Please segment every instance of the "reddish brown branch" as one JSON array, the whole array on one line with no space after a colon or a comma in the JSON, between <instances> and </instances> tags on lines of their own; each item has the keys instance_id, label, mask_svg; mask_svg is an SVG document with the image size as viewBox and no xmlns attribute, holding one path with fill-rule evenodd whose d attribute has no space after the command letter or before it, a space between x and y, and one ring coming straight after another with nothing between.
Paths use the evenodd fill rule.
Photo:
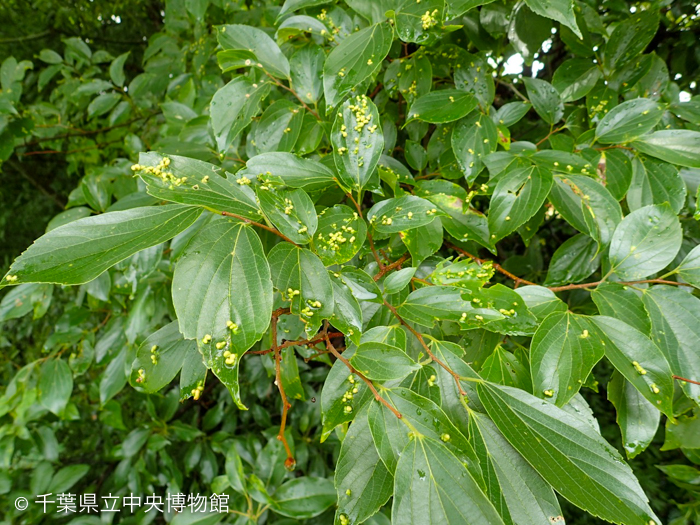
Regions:
<instances>
[{"instance_id":1,"label":"reddish brown branch","mask_svg":"<svg viewBox=\"0 0 700 525\"><path fill-rule=\"evenodd\" d=\"M678 380L682 381L696 385L700 385L700 382L682 377L681 376L673 375L672 378Z\"/></svg>"},{"instance_id":2,"label":"reddish brown branch","mask_svg":"<svg viewBox=\"0 0 700 525\"><path fill-rule=\"evenodd\" d=\"M627 285L644 284L648 283L651 284L660 284L693 287L692 284L660 279L647 279L645 280L615 282L616 284ZM603 283L605 281L597 281L591 283L573 284L554 287L549 287L550 290L554 292L576 289L584 289L597 286Z\"/></svg>"},{"instance_id":3,"label":"reddish brown branch","mask_svg":"<svg viewBox=\"0 0 700 525\"><path fill-rule=\"evenodd\" d=\"M295 466L296 462L284 434L285 430L288 411L292 406L288 401L283 386L281 376L281 357L280 348L277 343L277 323L279 315L282 315L279 309L273 313L271 321L271 331L272 345L274 352L276 375L276 384L279 390L282 402L282 415L279 433L277 437L282 443L285 449L287 456L285 463L285 467L289 470L293 470Z\"/></svg>"},{"instance_id":4,"label":"reddish brown branch","mask_svg":"<svg viewBox=\"0 0 700 525\"><path fill-rule=\"evenodd\" d=\"M330 341L330 338L326 332L324 332L326 336L326 343L328 350L350 370L350 372L356 375L365 382L373 394L376 400L388 408L397 418L401 419L402 415L382 397L381 397L371 381L361 373L356 370L345 357L340 354Z\"/></svg>"},{"instance_id":5,"label":"reddish brown branch","mask_svg":"<svg viewBox=\"0 0 700 525\"><path fill-rule=\"evenodd\" d=\"M279 344L279 349L283 349L292 346L312 346L319 343L324 341L325 339L324 335L322 334L310 339L287 341L280 345ZM245 354L264 355L273 352L275 348L271 348L264 350L250 351ZM337 337L345 335L340 332L333 332L329 333L329 337Z\"/></svg>"},{"instance_id":6,"label":"reddish brown branch","mask_svg":"<svg viewBox=\"0 0 700 525\"><path fill-rule=\"evenodd\" d=\"M374 281L378 281L382 277L388 272L396 268L400 268L401 266L410 256L409 254L405 254L396 261L390 264L383 267L374 277Z\"/></svg>"}]
</instances>

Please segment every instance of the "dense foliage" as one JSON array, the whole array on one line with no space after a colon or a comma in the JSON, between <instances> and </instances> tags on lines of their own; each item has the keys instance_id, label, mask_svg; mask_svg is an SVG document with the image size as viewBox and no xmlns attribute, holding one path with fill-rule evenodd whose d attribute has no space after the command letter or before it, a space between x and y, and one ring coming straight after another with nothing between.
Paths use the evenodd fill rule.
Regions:
<instances>
[{"instance_id":1,"label":"dense foliage","mask_svg":"<svg viewBox=\"0 0 700 525\"><path fill-rule=\"evenodd\" d=\"M8 33L0 72L0 158L2 165L6 261L0 315L3 391L0 408L0 511L7 523L120 523L425 524L657 523L691 524L700 521L700 216L696 204L700 181L699 8L696 2L397 0L292 0L280 1L170 0L162 7L150 2L94 2L80 10L34 6L25 13L36 25L34 34ZM229 512L157 511L122 504L119 514L60 514L59 494L88 495L125 496L227 495ZM47 223L46 232L19 256L17 243ZM23 3L7 2L13 20L22 20ZM47 507L33 502L40 493L54 495ZM14 504L22 496L30 501L25 511Z\"/></svg>"}]
</instances>

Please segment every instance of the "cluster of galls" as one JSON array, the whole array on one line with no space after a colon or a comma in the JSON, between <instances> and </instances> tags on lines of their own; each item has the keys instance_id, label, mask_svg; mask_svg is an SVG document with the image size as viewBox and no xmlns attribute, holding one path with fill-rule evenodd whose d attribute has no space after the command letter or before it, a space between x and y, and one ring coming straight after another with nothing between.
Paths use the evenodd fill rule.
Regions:
<instances>
[{"instance_id":1,"label":"cluster of galls","mask_svg":"<svg viewBox=\"0 0 700 525\"><path fill-rule=\"evenodd\" d=\"M428 30L438 24L438 19L435 17L438 15L439 11L436 9L432 11L432 14L428 9L421 17L422 27L424 30ZM418 0L419 4L420 0Z\"/></svg>"},{"instance_id":2,"label":"cluster of galls","mask_svg":"<svg viewBox=\"0 0 700 525\"><path fill-rule=\"evenodd\" d=\"M187 181L187 177L177 177L171 172L167 170L171 162L169 158L163 157L157 166L145 166L138 164L131 165L131 170L135 172L143 171L159 178L163 183L168 184L170 189L181 185Z\"/></svg>"},{"instance_id":3,"label":"cluster of galls","mask_svg":"<svg viewBox=\"0 0 700 525\"><path fill-rule=\"evenodd\" d=\"M150 356L152 362L155 366L158 362L159 354L157 345L153 345L150 350L151 355Z\"/></svg>"},{"instance_id":4,"label":"cluster of galls","mask_svg":"<svg viewBox=\"0 0 700 525\"><path fill-rule=\"evenodd\" d=\"M353 218L348 217L342 221L347 224L341 224L339 230L337 223L331 224L331 227L337 231L329 233L327 243L326 242L328 249L337 252L343 247L341 245L347 242L351 244L355 242L356 238L354 234L358 232L352 227L346 223L350 223L357 218L357 213L355 213ZM318 232L317 239L320 241L324 241L323 233ZM349 238L345 236L349 234Z\"/></svg>"},{"instance_id":5,"label":"cluster of galls","mask_svg":"<svg viewBox=\"0 0 700 525\"><path fill-rule=\"evenodd\" d=\"M198 400L201 396L202 392L203 394L204 386L203 381L200 380L195 388L190 391L191 395L193 396L194 400Z\"/></svg>"},{"instance_id":6,"label":"cluster of galls","mask_svg":"<svg viewBox=\"0 0 700 525\"><path fill-rule=\"evenodd\" d=\"M355 378L351 373L348 377L348 381L351 385L348 389L344 394L341 401L345 404L344 409L344 413L348 414L352 413L353 409L351 405L353 398L354 394L357 394L359 390L355 383Z\"/></svg>"},{"instance_id":7,"label":"cluster of galls","mask_svg":"<svg viewBox=\"0 0 700 525\"><path fill-rule=\"evenodd\" d=\"M227 349L223 354L225 360L225 364L231 366L235 365L237 359L237 355L232 353ZM229 330L234 334L239 334L239 326L235 323L229 319L226 324L228 330ZM210 334L206 334L202 339L201 342L203 345L207 345L211 344L213 339ZM227 342L225 340L214 343L217 350L222 350L227 346Z\"/></svg>"}]
</instances>

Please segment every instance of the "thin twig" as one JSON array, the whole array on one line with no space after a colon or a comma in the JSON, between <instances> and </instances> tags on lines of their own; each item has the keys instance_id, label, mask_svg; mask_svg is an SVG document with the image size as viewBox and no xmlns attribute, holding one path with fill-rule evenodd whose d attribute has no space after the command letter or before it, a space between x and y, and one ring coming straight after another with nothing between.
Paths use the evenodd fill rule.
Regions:
<instances>
[{"instance_id":1,"label":"thin twig","mask_svg":"<svg viewBox=\"0 0 700 525\"><path fill-rule=\"evenodd\" d=\"M257 226L266 230L278 236L284 240L296 246L299 246L296 243L277 230L266 225L252 220L240 215L225 211L220 212L224 216L232 217L252 225Z\"/></svg>"},{"instance_id":2,"label":"thin twig","mask_svg":"<svg viewBox=\"0 0 700 525\"><path fill-rule=\"evenodd\" d=\"M277 327L278 315L274 312L271 321L271 331L272 345L274 352L276 376L276 384L280 393L282 404L282 415L279 433L277 439L281 441L285 449L287 456L285 463L285 467L289 470L294 470L296 463L288 443L284 434L288 411L292 407L288 401L283 386L281 376L281 355L279 346L277 344Z\"/></svg>"},{"instance_id":3,"label":"thin twig","mask_svg":"<svg viewBox=\"0 0 700 525\"><path fill-rule=\"evenodd\" d=\"M692 284L666 280L662 279L648 279L644 280L630 281L615 282L615 284L625 285L646 284L661 284L679 286L695 287ZM604 281L596 281L596 282L577 284L573 284L554 287L549 287L550 290L554 292L576 289L585 289L597 286L604 283Z\"/></svg>"},{"instance_id":4,"label":"thin twig","mask_svg":"<svg viewBox=\"0 0 700 525\"><path fill-rule=\"evenodd\" d=\"M319 335L311 339L299 340L287 341L279 346L280 350L286 348L290 346L312 346L319 343L325 341L324 335ZM256 355L264 355L273 352L275 348L268 348L270 349L255 351L248 351L245 355L251 354ZM328 337L338 337L344 335L342 332L331 332Z\"/></svg>"},{"instance_id":5,"label":"thin twig","mask_svg":"<svg viewBox=\"0 0 700 525\"><path fill-rule=\"evenodd\" d=\"M381 397L371 381L361 373L356 370L345 357L340 354L330 341L327 331L325 332L326 338L326 344L331 353L339 360L354 374L361 378L367 385L373 394L376 400L388 408L397 418L401 419L402 415L382 397Z\"/></svg>"},{"instance_id":6,"label":"thin twig","mask_svg":"<svg viewBox=\"0 0 700 525\"><path fill-rule=\"evenodd\" d=\"M384 270L384 266L375 247L372 235L368 227L367 233L367 237L371 251L379 267L380 271ZM360 218L363 218L363 215L361 207L358 201L353 197L351 192L346 193L348 198L352 201L358 211Z\"/></svg>"},{"instance_id":7,"label":"thin twig","mask_svg":"<svg viewBox=\"0 0 700 525\"><path fill-rule=\"evenodd\" d=\"M308 106L301 98L296 92L295 90L287 86L282 83L277 79L267 72L265 70L265 74L278 86L286 90L295 96L302 106L314 116L318 121L322 121L322 120L318 113Z\"/></svg>"},{"instance_id":8,"label":"thin twig","mask_svg":"<svg viewBox=\"0 0 700 525\"><path fill-rule=\"evenodd\" d=\"M672 377L677 380L683 381L689 383L697 385L700 385L700 382L693 380L688 379L680 376L674 375Z\"/></svg>"},{"instance_id":9,"label":"thin twig","mask_svg":"<svg viewBox=\"0 0 700 525\"><path fill-rule=\"evenodd\" d=\"M388 265L384 266L374 277L374 281L378 281L382 277L388 272L396 268L400 268L400 266L411 256L408 254L404 254L396 261Z\"/></svg>"}]
</instances>

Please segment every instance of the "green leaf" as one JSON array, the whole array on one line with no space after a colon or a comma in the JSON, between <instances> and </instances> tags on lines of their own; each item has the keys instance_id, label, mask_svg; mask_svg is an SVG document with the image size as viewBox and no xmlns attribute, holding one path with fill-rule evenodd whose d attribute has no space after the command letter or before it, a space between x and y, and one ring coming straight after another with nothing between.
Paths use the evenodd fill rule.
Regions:
<instances>
[{"instance_id":1,"label":"green leaf","mask_svg":"<svg viewBox=\"0 0 700 525\"><path fill-rule=\"evenodd\" d=\"M496 123L509 127L514 125L524 117L532 107L529 103L521 101L517 101L513 102L508 102L499 108L495 115L495 119Z\"/></svg>"},{"instance_id":2,"label":"green leaf","mask_svg":"<svg viewBox=\"0 0 700 525\"><path fill-rule=\"evenodd\" d=\"M629 142L650 132L660 120L664 112L664 108L660 104L653 100L645 98L640 98L629 100L611 109L597 124L595 133L597 141L606 144L621 144Z\"/></svg>"},{"instance_id":3,"label":"green leaf","mask_svg":"<svg viewBox=\"0 0 700 525\"><path fill-rule=\"evenodd\" d=\"M63 58L60 54L53 50L49 49L42 49L40 53L38 58L44 62L48 64L59 64L63 62Z\"/></svg>"},{"instance_id":4,"label":"green leaf","mask_svg":"<svg viewBox=\"0 0 700 525\"><path fill-rule=\"evenodd\" d=\"M556 523L562 520L560 507L553 489L525 460L507 441L492 421L485 416L476 412L471 412L469 418L470 434L480 459L482 469L492 474L487 487L490 498L502 516L507 513L512 523L520 525L535 523ZM504 500L506 508L497 505Z\"/></svg>"},{"instance_id":5,"label":"green leaf","mask_svg":"<svg viewBox=\"0 0 700 525\"><path fill-rule=\"evenodd\" d=\"M439 29L442 27L443 14L445 4L444 0L424 0L421 4L412 0L405 0L398 3L398 8L395 15L397 34L402 41L407 42L422 43L429 39L432 28Z\"/></svg>"},{"instance_id":6,"label":"green leaf","mask_svg":"<svg viewBox=\"0 0 700 525\"><path fill-rule=\"evenodd\" d=\"M55 493L62 493L66 492L88 473L90 469L89 465L83 464L75 464L61 468L54 474L46 490Z\"/></svg>"},{"instance_id":7,"label":"green leaf","mask_svg":"<svg viewBox=\"0 0 700 525\"><path fill-rule=\"evenodd\" d=\"M384 292L388 294L392 294L400 292L408 285L415 274L417 268L413 267L414 268L405 268L391 273L384 281Z\"/></svg>"},{"instance_id":8,"label":"green leaf","mask_svg":"<svg viewBox=\"0 0 700 525\"><path fill-rule=\"evenodd\" d=\"M493 192L488 218L489 230L494 240L499 240L505 237L527 222L543 204L553 184L552 172L535 166L528 168L521 168L509 171L498 182Z\"/></svg>"},{"instance_id":9,"label":"green leaf","mask_svg":"<svg viewBox=\"0 0 700 525\"><path fill-rule=\"evenodd\" d=\"M283 295L284 300L291 302L290 307L292 313L298 315L305 324L308 336L314 334L324 319L328 319L333 315L334 305L332 284L325 267L318 257L310 251L284 242L273 247L268 256L274 285Z\"/></svg>"},{"instance_id":10,"label":"green leaf","mask_svg":"<svg viewBox=\"0 0 700 525\"><path fill-rule=\"evenodd\" d=\"M282 152L271 152L257 155L248 160L245 171L257 177L263 177L263 180L272 180L294 188L304 188L307 192L325 188L333 184L336 180L334 172L323 164L315 160L302 158L290 153Z\"/></svg>"},{"instance_id":11,"label":"green leaf","mask_svg":"<svg viewBox=\"0 0 700 525\"><path fill-rule=\"evenodd\" d=\"M467 53L460 49L454 74L454 82L458 90L463 90L473 94L476 98L483 112L488 110L493 102L495 94L495 87L491 69L487 62L480 56Z\"/></svg>"},{"instance_id":12,"label":"green leaf","mask_svg":"<svg viewBox=\"0 0 700 525\"><path fill-rule=\"evenodd\" d=\"M473 95L462 90L452 89L445 89L431 92L416 99L411 106L408 114L406 118L406 124L414 120L420 120L424 122L435 123L448 123L459 119L465 116L476 108L478 104L477 100Z\"/></svg>"},{"instance_id":13,"label":"green leaf","mask_svg":"<svg viewBox=\"0 0 700 525\"><path fill-rule=\"evenodd\" d=\"M131 367L130 383L134 386L139 386L149 393L156 392L169 384L180 371L187 357L197 350L196 342L184 339L179 330L178 321L173 321L157 331L144 340L139 347Z\"/></svg>"},{"instance_id":14,"label":"green leaf","mask_svg":"<svg viewBox=\"0 0 700 525\"><path fill-rule=\"evenodd\" d=\"M661 205L650 205L631 212L616 228L611 241L609 254L611 271L621 280L639 280L660 271L673 261L681 246L682 240L682 234L680 222L668 203Z\"/></svg>"},{"instance_id":15,"label":"green leaf","mask_svg":"<svg viewBox=\"0 0 700 525\"><path fill-rule=\"evenodd\" d=\"M8 320L22 317L30 312L35 311L34 319L38 318L41 313L46 311L51 302L53 291L53 285L36 283L29 283L20 285L10 290L2 299L0 303L0 323Z\"/></svg>"},{"instance_id":16,"label":"green leaf","mask_svg":"<svg viewBox=\"0 0 700 525\"><path fill-rule=\"evenodd\" d=\"M88 118L90 119L101 116L111 110L121 99L121 95L117 93L106 93L97 96L89 105L87 109L88 113Z\"/></svg>"},{"instance_id":17,"label":"green leaf","mask_svg":"<svg viewBox=\"0 0 700 525\"><path fill-rule=\"evenodd\" d=\"M238 76L217 91L212 98L210 115L212 127L216 140L216 144L219 152L224 153L238 135L251 121L259 112L261 103L268 95L270 88L267 82L259 84L253 82L250 78L243 76Z\"/></svg>"},{"instance_id":18,"label":"green leaf","mask_svg":"<svg viewBox=\"0 0 700 525\"><path fill-rule=\"evenodd\" d=\"M533 337L530 354L533 389L535 395L552 401L558 406L564 406L579 390L595 365L604 356L604 347L601 341L601 335L598 328L589 318L568 312L564 313L553 313L544 320Z\"/></svg>"},{"instance_id":19,"label":"green leaf","mask_svg":"<svg viewBox=\"0 0 700 525\"><path fill-rule=\"evenodd\" d=\"M651 334L651 322L642 302L641 293L637 292L631 288L617 283L604 283L596 287L591 293L592 298L602 315L620 319L624 319L627 324L646 335Z\"/></svg>"},{"instance_id":20,"label":"green leaf","mask_svg":"<svg viewBox=\"0 0 700 525\"><path fill-rule=\"evenodd\" d=\"M629 466L625 464L616 449L611 446L587 423L550 403L546 403L518 389L485 383L477 385L480 398L492 420L508 441L557 492L577 506L598 517L616 523L647 525L660 522L647 503L647 498Z\"/></svg>"},{"instance_id":21,"label":"green leaf","mask_svg":"<svg viewBox=\"0 0 700 525\"><path fill-rule=\"evenodd\" d=\"M352 357L350 361L354 368L371 380L382 381L386 381L396 379L401 379L413 372L420 369L420 365L408 356L405 352L398 348L387 344L375 342L368 342L360 344Z\"/></svg>"},{"instance_id":22,"label":"green leaf","mask_svg":"<svg viewBox=\"0 0 700 525\"><path fill-rule=\"evenodd\" d=\"M697 287L700 287L700 246L697 246L691 250L683 260L676 270L677 274L685 281ZM1 313L0 315L0 321L4 317ZM2 304L0 304L0 312L2 312ZM3 300L4 305L7 295Z\"/></svg>"},{"instance_id":23,"label":"green leaf","mask_svg":"<svg viewBox=\"0 0 700 525\"><path fill-rule=\"evenodd\" d=\"M478 112L461 119L456 125L452 133L451 142L455 157L468 183L474 181L483 168L483 159L489 154L495 151L498 146L498 131L491 118Z\"/></svg>"},{"instance_id":24,"label":"green leaf","mask_svg":"<svg viewBox=\"0 0 700 525\"><path fill-rule=\"evenodd\" d=\"M331 139L333 146L333 156L340 180L346 187L357 192L361 191L368 183L379 161L384 145L384 139L380 124L380 120L376 105L367 97L363 95L346 100L338 112L332 128Z\"/></svg>"},{"instance_id":25,"label":"green leaf","mask_svg":"<svg viewBox=\"0 0 700 525\"><path fill-rule=\"evenodd\" d=\"M598 81L601 75L600 71L595 63L588 59L580 58L573 58L562 63L555 71L552 80L552 85L556 88L564 102L569 102L577 100L587 95L594 87Z\"/></svg>"},{"instance_id":26,"label":"green leaf","mask_svg":"<svg viewBox=\"0 0 700 525\"><path fill-rule=\"evenodd\" d=\"M306 104L314 104L318 102L323 92L322 76L323 66L326 56L324 51L320 46L312 45L308 45L299 49L290 59L291 75L291 86Z\"/></svg>"},{"instance_id":27,"label":"green leaf","mask_svg":"<svg viewBox=\"0 0 700 525\"><path fill-rule=\"evenodd\" d=\"M254 129L254 145L256 150L261 153L278 151L283 152L290 152L296 143L300 133L304 117L304 113L301 107L281 98L272 103L264 112Z\"/></svg>"},{"instance_id":28,"label":"green leaf","mask_svg":"<svg viewBox=\"0 0 700 525\"><path fill-rule=\"evenodd\" d=\"M290 11L296 11L303 8L326 4L332 0L285 0L284 4L279 12L278 17L279 18L284 14Z\"/></svg>"},{"instance_id":29,"label":"green leaf","mask_svg":"<svg viewBox=\"0 0 700 525\"><path fill-rule=\"evenodd\" d=\"M374 399L371 392L367 386L356 374L352 374L341 360L336 360L327 376L322 388L321 397L322 421L322 433L321 442L325 441L331 433L337 426L353 420L361 411L365 405ZM345 358L350 360L356 349L351 347L342 353ZM373 340L375 334L371 330L363 334L363 341Z\"/></svg>"},{"instance_id":30,"label":"green leaf","mask_svg":"<svg viewBox=\"0 0 700 525\"><path fill-rule=\"evenodd\" d=\"M238 369L241 356L267 331L272 311L272 282L260 239L251 227L242 223L220 219L212 222L199 231L177 263L172 285L173 302L182 334L188 339L196 339L206 364L228 388L239 407L244 408L239 398Z\"/></svg>"},{"instance_id":31,"label":"green leaf","mask_svg":"<svg viewBox=\"0 0 700 525\"><path fill-rule=\"evenodd\" d=\"M594 273L601 264L596 241L589 236L581 233L568 239L558 247L551 258L545 282L545 286L555 286L580 282Z\"/></svg>"},{"instance_id":32,"label":"green leaf","mask_svg":"<svg viewBox=\"0 0 700 525\"><path fill-rule=\"evenodd\" d=\"M519 286L515 292L522 297L528 309L541 321L553 312L565 312L568 306L560 299L556 296L554 292L542 286L533 285Z\"/></svg>"},{"instance_id":33,"label":"green leaf","mask_svg":"<svg viewBox=\"0 0 700 525\"><path fill-rule=\"evenodd\" d=\"M355 419L349 429L343 442L335 469L335 484L337 492L338 509L336 515L336 523L341 523L340 516L344 516L350 523L361 523L374 514L386 503L393 493L393 476L381 460L374 445L366 414L362 414Z\"/></svg>"},{"instance_id":34,"label":"green leaf","mask_svg":"<svg viewBox=\"0 0 700 525\"><path fill-rule=\"evenodd\" d=\"M696 410L692 413L678 417L675 421L667 418L666 425L665 441L661 449L662 451L682 448L695 450L700 448L700 417L699 419Z\"/></svg>"},{"instance_id":35,"label":"green leaf","mask_svg":"<svg viewBox=\"0 0 700 525\"><path fill-rule=\"evenodd\" d=\"M395 478L394 499L392 510L392 525L410 525L419 523L470 524L503 524L503 520L465 466L439 441L418 434L411 440L402 453L397 466Z\"/></svg>"},{"instance_id":36,"label":"green leaf","mask_svg":"<svg viewBox=\"0 0 700 525\"><path fill-rule=\"evenodd\" d=\"M490 381L508 386L516 387L532 393L532 383L529 372L525 366L519 361L515 355L498 346L495 350L485 361L480 371L480 375L485 379Z\"/></svg>"},{"instance_id":37,"label":"green leaf","mask_svg":"<svg viewBox=\"0 0 700 525\"><path fill-rule=\"evenodd\" d=\"M628 62L637 58L646 48L658 30L659 24L658 12L654 10L639 10L628 19L623 21L615 27L604 49L603 61L607 71L611 72Z\"/></svg>"},{"instance_id":38,"label":"green leaf","mask_svg":"<svg viewBox=\"0 0 700 525\"><path fill-rule=\"evenodd\" d=\"M338 46L333 49L326 59L323 70L323 82L326 102L330 108L334 108L353 88L363 82L377 71L390 50L393 38L393 28L387 23L380 23L365 28L345 38Z\"/></svg>"},{"instance_id":39,"label":"green leaf","mask_svg":"<svg viewBox=\"0 0 700 525\"><path fill-rule=\"evenodd\" d=\"M605 356L626 379L657 409L670 417L673 417L673 394L674 388L672 374L668 362L659 348L644 334L621 320L604 316L595 316L591 318L603 333L604 337Z\"/></svg>"},{"instance_id":40,"label":"green leaf","mask_svg":"<svg viewBox=\"0 0 700 525\"><path fill-rule=\"evenodd\" d=\"M336 502L335 488L329 479L317 477L305 476L287 481L279 487L272 498L271 509L278 514L297 519L309 519L319 515Z\"/></svg>"},{"instance_id":41,"label":"green leaf","mask_svg":"<svg viewBox=\"0 0 700 525\"><path fill-rule=\"evenodd\" d=\"M334 301L334 312L330 322L339 329L354 343L359 344L361 334L363 330L363 312L359 303L348 286L342 283L339 278L332 274L331 278L333 287Z\"/></svg>"},{"instance_id":42,"label":"green leaf","mask_svg":"<svg viewBox=\"0 0 700 525\"><path fill-rule=\"evenodd\" d=\"M400 232L399 236L411 255L411 262L414 267L418 267L424 260L438 251L441 247L443 243L443 226L441 220L435 220L423 226Z\"/></svg>"},{"instance_id":43,"label":"green leaf","mask_svg":"<svg viewBox=\"0 0 700 525\"><path fill-rule=\"evenodd\" d=\"M613 149L604 151L605 175L606 187L618 202L625 196L632 182L633 172L632 162L624 150L618 149Z\"/></svg>"},{"instance_id":44,"label":"green leaf","mask_svg":"<svg viewBox=\"0 0 700 525\"><path fill-rule=\"evenodd\" d=\"M374 205L367 214L367 219L372 227L379 233L387 234L405 231L425 225L435 220L436 216L443 213L436 209L431 202L425 199L411 195L405 195L400 197L383 200Z\"/></svg>"},{"instance_id":45,"label":"green leaf","mask_svg":"<svg viewBox=\"0 0 700 525\"><path fill-rule=\"evenodd\" d=\"M700 300L678 288L666 286L654 286L644 292L642 299L651 319L652 331L652 339L664 354L670 365L673 374L693 380L700 376L700 361L697 344L697 339L700 335ZM679 383L686 394L696 402L700 401L700 386L680 381Z\"/></svg>"},{"instance_id":46,"label":"green leaf","mask_svg":"<svg viewBox=\"0 0 700 525\"><path fill-rule=\"evenodd\" d=\"M647 205L669 203L675 213L679 213L685 204L686 198L686 185L677 168L667 163L660 162L650 158L646 157L642 160L636 157L633 161L632 179L627 196L627 203L632 211Z\"/></svg>"},{"instance_id":47,"label":"green leaf","mask_svg":"<svg viewBox=\"0 0 700 525\"><path fill-rule=\"evenodd\" d=\"M632 459L647 448L656 434L660 420L661 414L637 389L618 372L615 372L607 385L608 398L615 407L617 415L617 422L622 434L623 445L628 458Z\"/></svg>"},{"instance_id":48,"label":"green leaf","mask_svg":"<svg viewBox=\"0 0 700 525\"><path fill-rule=\"evenodd\" d=\"M217 26L217 40L223 49L247 50L253 53L266 71L279 78L290 78L290 68L288 60L276 43L262 29L240 24Z\"/></svg>"},{"instance_id":49,"label":"green leaf","mask_svg":"<svg viewBox=\"0 0 700 525\"><path fill-rule=\"evenodd\" d=\"M462 298L463 294L469 295L465 290L449 286L432 286L418 289L410 293L406 299L397 309L398 313L404 318L412 322L431 328L436 320L450 320L457 321L462 319L462 313L470 313L473 309L470 302Z\"/></svg>"},{"instance_id":50,"label":"green leaf","mask_svg":"<svg viewBox=\"0 0 700 525\"><path fill-rule=\"evenodd\" d=\"M571 0L526 0L527 5L537 14L557 21L571 29L579 38L583 38L582 34L577 24L574 12L574 2Z\"/></svg>"},{"instance_id":51,"label":"green leaf","mask_svg":"<svg viewBox=\"0 0 700 525\"><path fill-rule=\"evenodd\" d=\"M562 217L576 229L591 236L602 246L606 246L610 241L614 231L622 219L622 212L619 203L602 184L586 175L569 175L565 176L557 175L550 193L550 200Z\"/></svg>"},{"instance_id":52,"label":"green leaf","mask_svg":"<svg viewBox=\"0 0 700 525\"><path fill-rule=\"evenodd\" d=\"M559 93L551 84L544 80L527 77L523 79L527 90L528 96L536 111L544 121L551 125L555 124L563 117L564 111L564 107L562 99Z\"/></svg>"},{"instance_id":53,"label":"green leaf","mask_svg":"<svg viewBox=\"0 0 700 525\"><path fill-rule=\"evenodd\" d=\"M638 150L646 154L660 159L669 163L694 168L700 168L700 132L688 130L661 130L639 138L633 142L633 146Z\"/></svg>"},{"instance_id":54,"label":"green leaf","mask_svg":"<svg viewBox=\"0 0 700 525\"><path fill-rule=\"evenodd\" d=\"M264 190L262 186L257 193L261 208L267 219L283 234L297 244L305 244L310 242L316 231L318 223L318 219L313 202L306 192L302 189L290 190L279 190L265 186Z\"/></svg>"},{"instance_id":55,"label":"green leaf","mask_svg":"<svg viewBox=\"0 0 700 525\"><path fill-rule=\"evenodd\" d=\"M383 304L382 294L378 286L372 277L363 270L349 266L346 266L341 269L340 276L340 280L351 290L353 295L360 301L368 301Z\"/></svg>"},{"instance_id":56,"label":"green leaf","mask_svg":"<svg viewBox=\"0 0 700 525\"><path fill-rule=\"evenodd\" d=\"M163 243L187 228L197 219L202 210L188 206L172 205L136 208L130 210L107 213L74 221L52 230L40 238L14 261L2 284L17 284L29 282L39 282L69 284L82 284L91 281L112 266L141 250Z\"/></svg>"},{"instance_id":57,"label":"green leaf","mask_svg":"<svg viewBox=\"0 0 700 525\"><path fill-rule=\"evenodd\" d=\"M124 65L130 54L130 52L126 52L113 60L110 65L109 70L110 77L113 83L119 87L123 87L126 78L124 72Z\"/></svg>"},{"instance_id":58,"label":"green leaf","mask_svg":"<svg viewBox=\"0 0 700 525\"><path fill-rule=\"evenodd\" d=\"M237 183L227 177L222 168L199 160L173 155L165 155L154 152L140 153L138 174L145 183L147 192L156 198L189 205L199 206L220 213L224 211L237 214L258 221L261 215L254 191L244 184ZM167 165L159 169L165 162ZM150 171L148 167L155 168Z\"/></svg>"},{"instance_id":59,"label":"green leaf","mask_svg":"<svg viewBox=\"0 0 700 525\"><path fill-rule=\"evenodd\" d=\"M45 360L41 366L40 371L40 378L38 384L38 400L41 405L56 415L60 416L68 404L73 388L73 374L67 363L59 358Z\"/></svg>"},{"instance_id":60,"label":"green leaf","mask_svg":"<svg viewBox=\"0 0 700 525\"><path fill-rule=\"evenodd\" d=\"M347 206L338 204L319 213L317 233L312 242L312 248L325 265L341 264L350 261L365 243L367 228L365 223L359 215Z\"/></svg>"}]
</instances>

